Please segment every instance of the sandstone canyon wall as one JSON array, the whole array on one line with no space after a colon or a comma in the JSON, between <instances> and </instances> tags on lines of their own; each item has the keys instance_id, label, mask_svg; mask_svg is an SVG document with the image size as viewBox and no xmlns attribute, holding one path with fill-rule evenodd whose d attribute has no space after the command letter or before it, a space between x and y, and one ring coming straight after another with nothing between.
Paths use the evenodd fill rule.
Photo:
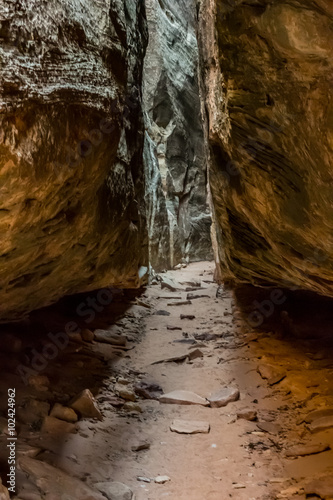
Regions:
<instances>
[{"instance_id":1,"label":"sandstone canyon wall","mask_svg":"<svg viewBox=\"0 0 333 500\"><path fill-rule=\"evenodd\" d=\"M211 158L210 180L219 232L219 257L224 278L257 285L272 285L298 287L333 296L333 177L332 154L333 143L332 58L333 34L333 8L331 0L281 0L202 0L200 7L200 43L205 84Z\"/></svg>"},{"instance_id":2,"label":"sandstone canyon wall","mask_svg":"<svg viewBox=\"0 0 333 500\"><path fill-rule=\"evenodd\" d=\"M140 266L147 265L147 242L144 199L145 186L142 159L144 131L141 104L141 87L142 67L147 39L147 33L143 3L133 0L100 2L96 0L21 0L17 2L2 0L0 7L0 314L3 320L18 317L23 313L46 305L65 295L107 286L134 287L139 284L138 271Z\"/></svg>"},{"instance_id":3,"label":"sandstone canyon wall","mask_svg":"<svg viewBox=\"0 0 333 500\"><path fill-rule=\"evenodd\" d=\"M201 108L199 88L197 26L196 5L194 0L146 0L146 4L149 38L144 68L143 91L146 117L145 167L147 182L149 187L148 212L150 243L150 258L153 268L160 269L175 265L183 261L203 260L212 258L210 235L211 217L207 201L207 152Z\"/></svg>"}]
</instances>

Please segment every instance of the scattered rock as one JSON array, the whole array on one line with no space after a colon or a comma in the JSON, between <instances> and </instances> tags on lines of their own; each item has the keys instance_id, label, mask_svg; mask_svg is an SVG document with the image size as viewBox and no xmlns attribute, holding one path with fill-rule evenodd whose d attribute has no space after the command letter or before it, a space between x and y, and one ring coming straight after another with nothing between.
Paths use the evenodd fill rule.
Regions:
<instances>
[{"instance_id":1,"label":"scattered rock","mask_svg":"<svg viewBox=\"0 0 333 500\"><path fill-rule=\"evenodd\" d=\"M186 298L188 299L186 300L192 300L202 298L210 298L210 296L208 295L196 295L192 293L188 293Z\"/></svg>"},{"instance_id":2,"label":"scattered rock","mask_svg":"<svg viewBox=\"0 0 333 500\"><path fill-rule=\"evenodd\" d=\"M163 394L163 390L161 386L155 382L151 381L143 380L138 383L134 386L134 390L137 395L145 399L149 399L156 400Z\"/></svg>"},{"instance_id":3,"label":"scattered rock","mask_svg":"<svg viewBox=\"0 0 333 500\"><path fill-rule=\"evenodd\" d=\"M327 417L322 417L315 420L310 424L309 425L309 429L311 433L313 433L323 431L328 429L333 428L333 416L325 416Z\"/></svg>"},{"instance_id":4,"label":"scattered rock","mask_svg":"<svg viewBox=\"0 0 333 500\"><path fill-rule=\"evenodd\" d=\"M84 500L105 500L104 496L88 487L85 483L46 463L41 461L26 457L18 459L18 467L24 472L37 484L38 482L38 487L41 492L43 497L55 499L70 498Z\"/></svg>"},{"instance_id":5,"label":"scattered rock","mask_svg":"<svg viewBox=\"0 0 333 500\"><path fill-rule=\"evenodd\" d=\"M210 406L213 408L218 408L223 407L227 405L231 402L237 401L239 399L240 395L239 391L237 388L227 387L214 394L209 398Z\"/></svg>"},{"instance_id":6,"label":"scattered rock","mask_svg":"<svg viewBox=\"0 0 333 500\"><path fill-rule=\"evenodd\" d=\"M33 447L25 443L19 443L16 448L17 454L18 456L34 458L35 457L41 452L41 448Z\"/></svg>"},{"instance_id":7,"label":"scattered rock","mask_svg":"<svg viewBox=\"0 0 333 500\"><path fill-rule=\"evenodd\" d=\"M93 341L95 337L94 334L91 330L87 329L83 329L81 332L81 336L84 341L87 342L91 342Z\"/></svg>"},{"instance_id":8,"label":"scattered rock","mask_svg":"<svg viewBox=\"0 0 333 500\"><path fill-rule=\"evenodd\" d=\"M259 365L257 369L258 372L262 378L267 380L270 385L274 385L280 382L286 377L286 373L279 371L274 367L270 365Z\"/></svg>"},{"instance_id":9,"label":"scattered rock","mask_svg":"<svg viewBox=\"0 0 333 500\"><path fill-rule=\"evenodd\" d=\"M181 434L190 434L205 433L209 433L210 429L210 425L208 422L200 421L189 421L177 419L173 421L170 427L170 430Z\"/></svg>"},{"instance_id":10,"label":"scattered rock","mask_svg":"<svg viewBox=\"0 0 333 500\"><path fill-rule=\"evenodd\" d=\"M96 418L102 421L102 416L100 412L96 401L89 389L85 389L77 396L73 399L69 406L78 413L81 417L86 418Z\"/></svg>"},{"instance_id":11,"label":"scattered rock","mask_svg":"<svg viewBox=\"0 0 333 500\"><path fill-rule=\"evenodd\" d=\"M144 477L140 476L138 476L137 479L139 481L147 483L151 483L151 479L149 478Z\"/></svg>"},{"instance_id":12,"label":"scattered rock","mask_svg":"<svg viewBox=\"0 0 333 500\"><path fill-rule=\"evenodd\" d=\"M294 457L311 455L320 453L330 449L330 445L327 443L318 443L316 444L300 445L296 445L290 448L286 451L286 456L289 457Z\"/></svg>"},{"instance_id":13,"label":"scattered rock","mask_svg":"<svg viewBox=\"0 0 333 500\"><path fill-rule=\"evenodd\" d=\"M194 345L197 344L196 340L189 338L185 338L181 339L177 339L173 340L174 343L178 343L190 345Z\"/></svg>"},{"instance_id":14,"label":"scattered rock","mask_svg":"<svg viewBox=\"0 0 333 500\"><path fill-rule=\"evenodd\" d=\"M164 395L159 398L160 403L168 404L191 405L196 405L209 406L209 401L203 398L192 392L184 390L176 390Z\"/></svg>"},{"instance_id":15,"label":"scattered rock","mask_svg":"<svg viewBox=\"0 0 333 500\"><path fill-rule=\"evenodd\" d=\"M75 412L72 408L62 406L61 404L57 403L56 403L52 409L50 415L52 417L53 417L69 422L73 423L77 422L78 418L77 414Z\"/></svg>"},{"instance_id":16,"label":"scattered rock","mask_svg":"<svg viewBox=\"0 0 333 500\"><path fill-rule=\"evenodd\" d=\"M280 425L269 422L264 422L260 423L257 423L257 427L261 430L270 434L276 435L277 434L282 430Z\"/></svg>"},{"instance_id":17,"label":"scattered rock","mask_svg":"<svg viewBox=\"0 0 333 500\"><path fill-rule=\"evenodd\" d=\"M312 481L305 485L304 489L306 495L316 495L325 500L329 500L333 498L333 477L332 476L328 477L324 477L316 479Z\"/></svg>"},{"instance_id":18,"label":"scattered rock","mask_svg":"<svg viewBox=\"0 0 333 500\"><path fill-rule=\"evenodd\" d=\"M101 482L94 485L99 491L105 495L108 500L132 500L133 494L132 490L126 485L122 483L118 482Z\"/></svg>"},{"instance_id":19,"label":"scattered rock","mask_svg":"<svg viewBox=\"0 0 333 500\"><path fill-rule=\"evenodd\" d=\"M240 419L244 419L249 421L253 421L257 420L257 411L249 408L244 408L246 409L239 410L237 413L237 418Z\"/></svg>"},{"instance_id":20,"label":"scattered rock","mask_svg":"<svg viewBox=\"0 0 333 500\"><path fill-rule=\"evenodd\" d=\"M155 365L163 363L174 362L176 362L177 363L185 361L188 357L188 353L182 355L164 359L156 361L150 364Z\"/></svg>"},{"instance_id":21,"label":"scattered rock","mask_svg":"<svg viewBox=\"0 0 333 500\"><path fill-rule=\"evenodd\" d=\"M180 317L181 320L185 319L189 320L193 320L195 319L195 315L189 315L181 314Z\"/></svg>"},{"instance_id":22,"label":"scattered rock","mask_svg":"<svg viewBox=\"0 0 333 500\"><path fill-rule=\"evenodd\" d=\"M50 416L44 418L41 429L42 433L56 434L60 436L69 433L76 433L76 425L72 423L66 422L57 418Z\"/></svg>"},{"instance_id":23,"label":"scattered rock","mask_svg":"<svg viewBox=\"0 0 333 500\"><path fill-rule=\"evenodd\" d=\"M181 289L183 289L182 288L179 283L177 283L170 279L165 276L162 277L161 285L161 289L167 289L173 292L175 292Z\"/></svg>"},{"instance_id":24,"label":"scattered rock","mask_svg":"<svg viewBox=\"0 0 333 500\"><path fill-rule=\"evenodd\" d=\"M48 388L50 384L50 382L47 376L38 374L36 375L31 375L28 380L28 384L38 391L43 392L49 391L48 390Z\"/></svg>"},{"instance_id":25,"label":"scattered rock","mask_svg":"<svg viewBox=\"0 0 333 500\"><path fill-rule=\"evenodd\" d=\"M175 331L178 330L182 330L182 328L177 326L167 325L167 330Z\"/></svg>"},{"instance_id":26,"label":"scattered rock","mask_svg":"<svg viewBox=\"0 0 333 500\"><path fill-rule=\"evenodd\" d=\"M136 397L134 391L131 386L126 386L122 384L117 383L115 387L115 391L118 396L127 401L132 401L132 402L136 401Z\"/></svg>"},{"instance_id":27,"label":"scattered rock","mask_svg":"<svg viewBox=\"0 0 333 500\"><path fill-rule=\"evenodd\" d=\"M166 316L170 316L170 312L169 312L165 310L159 310L154 313L155 315Z\"/></svg>"},{"instance_id":28,"label":"scattered rock","mask_svg":"<svg viewBox=\"0 0 333 500\"><path fill-rule=\"evenodd\" d=\"M142 411L142 410L141 406L137 403L132 401L129 401L125 403L123 407L124 410L130 412L134 412L141 413Z\"/></svg>"},{"instance_id":29,"label":"scattered rock","mask_svg":"<svg viewBox=\"0 0 333 500\"><path fill-rule=\"evenodd\" d=\"M168 303L167 306L177 306L190 305L193 303L189 300L184 300L186 301L183 301Z\"/></svg>"},{"instance_id":30,"label":"scattered rock","mask_svg":"<svg viewBox=\"0 0 333 500\"><path fill-rule=\"evenodd\" d=\"M148 440L142 440L144 441L139 441L138 443L131 446L131 450L134 452L137 452L150 449L151 444L150 443Z\"/></svg>"},{"instance_id":31,"label":"scattered rock","mask_svg":"<svg viewBox=\"0 0 333 500\"><path fill-rule=\"evenodd\" d=\"M100 330L95 330L94 334L95 336L95 340L99 342L117 346L121 346L125 347L127 342L127 338L124 336L119 335L107 330L103 330L99 329Z\"/></svg>"},{"instance_id":32,"label":"scattered rock","mask_svg":"<svg viewBox=\"0 0 333 500\"><path fill-rule=\"evenodd\" d=\"M325 408L327 409L317 410L313 411L308 414L304 419L305 422L307 423L311 423L320 418L324 417L328 417L333 416L333 408Z\"/></svg>"},{"instance_id":33,"label":"scattered rock","mask_svg":"<svg viewBox=\"0 0 333 500\"><path fill-rule=\"evenodd\" d=\"M170 477L166 476L157 476L156 478L155 476L154 482L158 484L165 484L165 483L170 481L171 480Z\"/></svg>"},{"instance_id":34,"label":"scattered rock","mask_svg":"<svg viewBox=\"0 0 333 500\"><path fill-rule=\"evenodd\" d=\"M211 334L207 332L206 333L198 334L194 334L194 338L197 340L204 341L208 341L215 340L219 338L219 336L215 334Z\"/></svg>"},{"instance_id":35,"label":"scattered rock","mask_svg":"<svg viewBox=\"0 0 333 500\"><path fill-rule=\"evenodd\" d=\"M202 351L198 349L195 349L189 353L188 356L189 360L191 361L198 358L203 358L204 356L203 352Z\"/></svg>"}]
</instances>

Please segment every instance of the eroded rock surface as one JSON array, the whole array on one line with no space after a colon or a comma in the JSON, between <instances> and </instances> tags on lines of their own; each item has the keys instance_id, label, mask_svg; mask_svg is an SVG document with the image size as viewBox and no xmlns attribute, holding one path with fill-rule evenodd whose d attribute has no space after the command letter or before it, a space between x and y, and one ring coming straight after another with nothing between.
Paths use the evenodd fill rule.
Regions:
<instances>
[{"instance_id":1,"label":"eroded rock surface","mask_svg":"<svg viewBox=\"0 0 333 500\"><path fill-rule=\"evenodd\" d=\"M0 7L0 233L0 315L2 319L11 319L52 302L65 295L100 288L111 284L120 287L136 287L139 283L138 270L141 265L146 265L144 204L144 186L142 162L143 134L141 102L141 74L147 36L143 4L134 0L100 2L96 0L46 2L42 0L16 1L2 0Z\"/></svg>"},{"instance_id":2,"label":"eroded rock surface","mask_svg":"<svg viewBox=\"0 0 333 500\"><path fill-rule=\"evenodd\" d=\"M144 69L144 102L146 114L147 132L145 147L145 166L148 189L148 214L150 238L150 257L152 265L156 270L177 264L183 260L190 261L209 259L212 255L210 236L211 219L207 201L206 178L207 162L199 88L198 64L199 58L196 34L197 24L195 2L166 0L160 1L146 0L149 40Z\"/></svg>"},{"instance_id":3,"label":"eroded rock surface","mask_svg":"<svg viewBox=\"0 0 333 500\"><path fill-rule=\"evenodd\" d=\"M221 230L218 236L221 265L224 277L241 282L249 282L256 285L277 284L284 286L295 286L333 296L332 183L332 140L333 136L332 105L332 3L328 0L282 1L204 0L201 5L200 18L200 34L207 103L212 163L210 178L217 220Z\"/></svg>"}]
</instances>

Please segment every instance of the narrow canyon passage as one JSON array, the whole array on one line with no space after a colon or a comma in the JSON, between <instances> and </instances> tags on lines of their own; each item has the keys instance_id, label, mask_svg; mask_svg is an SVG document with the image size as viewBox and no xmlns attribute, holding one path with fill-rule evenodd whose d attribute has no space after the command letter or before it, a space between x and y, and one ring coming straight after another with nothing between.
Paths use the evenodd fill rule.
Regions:
<instances>
[{"instance_id":1,"label":"narrow canyon passage","mask_svg":"<svg viewBox=\"0 0 333 500\"><path fill-rule=\"evenodd\" d=\"M73 298L32 316L28 342L25 327L13 327L1 345L8 353L1 356L1 393L11 386L15 386L19 439L17 448L18 466L16 499L29 500L51 499L110 500L158 500L164 498L190 500L224 500L229 498L248 500L332 498L333 433L332 428L333 409L332 386L333 346L328 340L288 338L279 330L269 332L249 327L249 320L238 306L231 292L220 287L213 281L214 263L202 262L156 276L156 281L140 293L115 291L112 302L89 319L90 324L77 316L78 304L94 303L91 295ZM81 326L81 334L72 333L67 347L58 349L55 356L44 366L37 354L52 353L46 342L43 327L61 331L74 321ZM13 373L25 352L34 355L35 375L21 369L21 378ZM3 418L1 440L1 464L6 464L6 422ZM58 336L59 346L64 339Z\"/></svg>"},{"instance_id":2,"label":"narrow canyon passage","mask_svg":"<svg viewBox=\"0 0 333 500\"><path fill-rule=\"evenodd\" d=\"M330 0L7 0L0 0L0 500L293 500L333 500L333 166L332 44L333 12Z\"/></svg>"}]
</instances>

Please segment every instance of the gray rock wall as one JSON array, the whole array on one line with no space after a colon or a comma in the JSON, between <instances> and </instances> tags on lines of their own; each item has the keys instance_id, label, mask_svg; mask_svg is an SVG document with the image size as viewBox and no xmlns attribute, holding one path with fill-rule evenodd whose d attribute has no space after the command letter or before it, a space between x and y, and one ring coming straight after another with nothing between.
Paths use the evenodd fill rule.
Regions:
<instances>
[{"instance_id":1,"label":"gray rock wall","mask_svg":"<svg viewBox=\"0 0 333 500\"><path fill-rule=\"evenodd\" d=\"M142 159L144 131L141 104L141 75L147 35L143 3L133 0L101 2L97 0L21 0L17 2L2 0L0 6L0 309L1 319L13 319L28 311L44 306L65 295L107 286L134 287L139 284L138 268L147 264L147 242L144 201L144 177Z\"/></svg>"},{"instance_id":2,"label":"gray rock wall","mask_svg":"<svg viewBox=\"0 0 333 500\"><path fill-rule=\"evenodd\" d=\"M200 100L198 67L199 57L196 34L197 24L195 2L166 0L146 0L149 40L144 67L144 103L146 114L147 142L146 169L154 171L154 183L158 208L152 204L152 211L159 214L159 219L150 217L151 221L155 220L155 226L150 225L151 241L151 262L154 269L173 266L184 260L190 261L210 259L212 255L210 236L211 217L207 201L207 159Z\"/></svg>"},{"instance_id":3,"label":"gray rock wall","mask_svg":"<svg viewBox=\"0 0 333 500\"><path fill-rule=\"evenodd\" d=\"M332 140L333 136L332 75L333 6L330 0L305 0L301 3L295 0L202 0L200 11L200 43L205 83L211 154L210 181L219 230L218 241L222 273L225 279L258 285L294 286L333 296L333 220L332 202L333 190Z\"/></svg>"}]
</instances>

